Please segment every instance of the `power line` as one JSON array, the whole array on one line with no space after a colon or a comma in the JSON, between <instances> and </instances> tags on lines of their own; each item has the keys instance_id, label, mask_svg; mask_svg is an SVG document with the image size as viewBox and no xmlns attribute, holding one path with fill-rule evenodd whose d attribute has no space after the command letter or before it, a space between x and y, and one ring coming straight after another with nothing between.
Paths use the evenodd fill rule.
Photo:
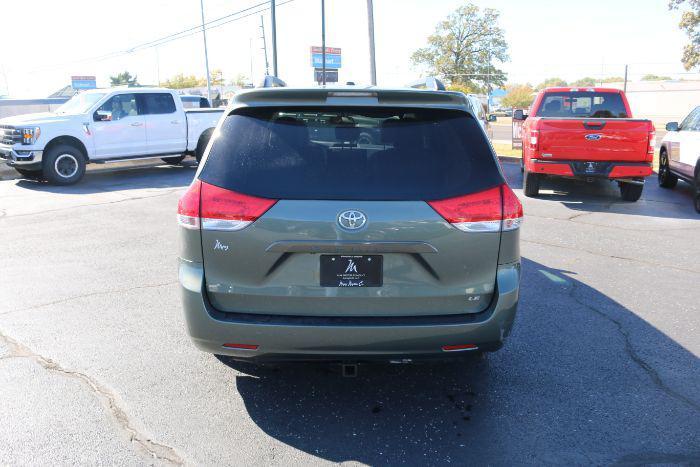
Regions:
<instances>
[{"instance_id":1,"label":"power line","mask_svg":"<svg viewBox=\"0 0 700 467\"><path fill-rule=\"evenodd\" d=\"M99 56L67 62L60 64L56 64L28 71L30 73L60 68L70 65L81 63L102 61L163 45L170 42L192 36L201 32L205 28L209 30L261 13L270 9L269 1L263 1L247 8L236 11L212 20L200 25L167 35L160 38L136 45L127 49L113 52ZM292 2L295 0L287 0L277 4L278 7ZM240 16L238 16L246 12L250 13ZM223 21L234 16L234 18Z\"/></svg>"}]
</instances>

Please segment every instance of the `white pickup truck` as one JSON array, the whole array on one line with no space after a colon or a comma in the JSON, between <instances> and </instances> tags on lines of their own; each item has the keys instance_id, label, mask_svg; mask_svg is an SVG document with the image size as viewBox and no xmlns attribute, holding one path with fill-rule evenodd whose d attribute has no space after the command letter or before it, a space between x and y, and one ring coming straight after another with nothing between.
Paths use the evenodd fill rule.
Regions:
<instances>
[{"instance_id":1,"label":"white pickup truck","mask_svg":"<svg viewBox=\"0 0 700 467\"><path fill-rule=\"evenodd\" d=\"M44 179L53 184L67 185L76 183L83 177L87 163L103 163L137 159L161 158L167 163L178 164L188 155L193 155L199 160L217 123L223 112L222 108L185 109L178 94L172 90L159 88L116 88L90 90L76 95L53 113L26 114L0 119L0 157L24 176Z\"/></svg>"}]
</instances>

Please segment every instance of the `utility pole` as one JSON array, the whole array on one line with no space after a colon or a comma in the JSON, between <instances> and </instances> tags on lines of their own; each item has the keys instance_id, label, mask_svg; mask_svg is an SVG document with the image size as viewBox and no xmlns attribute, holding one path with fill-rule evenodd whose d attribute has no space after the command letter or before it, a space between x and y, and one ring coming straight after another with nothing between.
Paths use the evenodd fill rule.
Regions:
<instances>
[{"instance_id":1,"label":"utility pole","mask_svg":"<svg viewBox=\"0 0 700 467\"><path fill-rule=\"evenodd\" d=\"M155 48L154 46L156 56L157 76L158 86L160 86L160 81L161 83L160 76L159 57L159 53L157 45Z\"/></svg>"},{"instance_id":2,"label":"utility pole","mask_svg":"<svg viewBox=\"0 0 700 467\"><path fill-rule=\"evenodd\" d=\"M265 74L269 76L269 65L267 52L266 43L265 31L264 24L263 16L261 15L260 17L262 34L263 46L265 62Z\"/></svg>"},{"instance_id":3,"label":"utility pole","mask_svg":"<svg viewBox=\"0 0 700 467\"><path fill-rule=\"evenodd\" d=\"M205 56L205 60L207 83L207 96L211 106L212 99L211 101L211 84L208 57L207 41L206 37L205 18L204 13L203 0L200 0L202 27L204 46Z\"/></svg>"},{"instance_id":4,"label":"utility pole","mask_svg":"<svg viewBox=\"0 0 700 467\"><path fill-rule=\"evenodd\" d=\"M623 90L626 94L627 90L628 72L628 65L625 65L624 82L624 88Z\"/></svg>"},{"instance_id":5,"label":"utility pole","mask_svg":"<svg viewBox=\"0 0 700 467\"><path fill-rule=\"evenodd\" d=\"M374 23L373 12L373 0L367 0L368 23L369 45L370 71L370 79L371 85L376 86L377 84L376 70L375 51Z\"/></svg>"},{"instance_id":6,"label":"utility pole","mask_svg":"<svg viewBox=\"0 0 700 467\"><path fill-rule=\"evenodd\" d=\"M278 78L277 48L276 35L276 21L275 0L271 0L271 17L272 39L272 48L273 70L273 75Z\"/></svg>"},{"instance_id":7,"label":"utility pole","mask_svg":"<svg viewBox=\"0 0 700 467\"><path fill-rule=\"evenodd\" d=\"M325 0L321 0L322 27L322 85L325 86L326 84L326 56L325 33Z\"/></svg>"}]
</instances>

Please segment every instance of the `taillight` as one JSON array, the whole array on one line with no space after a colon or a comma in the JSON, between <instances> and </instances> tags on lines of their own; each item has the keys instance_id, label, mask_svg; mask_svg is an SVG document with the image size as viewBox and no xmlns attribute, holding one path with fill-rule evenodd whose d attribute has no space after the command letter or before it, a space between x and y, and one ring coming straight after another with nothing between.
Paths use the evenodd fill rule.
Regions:
<instances>
[{"instance_id":1,"label":"taillight","mask_svg":"<svg viewBox=\"0 0 700 467\"><path fill-rule=\"evenodd\" d=\"M503 214L502 231L511 231L519 228L523 220L523 208L521 203L510 187L506 184L501 185L503 197Z\"/></svg>"},{"instance_id":2,"label":"taillight","mask_svg":"<svg viewBox=\"0 0 700 467\"><path fill-rule=\"evenodd\" d=\"M427 202L429 205L452 225L465 232L495 232L513 230L519 228L523 218L522 205L507 184L502 185L473 194L436 201Z\"/></svg>"},{"instance_id":3,"label":"taillight","mask_svg":"<svg viewBox=\"0 0 700 467\"><path fill-rule=\"evenodd\" d=\"M646 153L652 157L647 157L647 161L650 162L653 160L653 156L655 152L656 140L656 138L655 131L650 131L648 137L649 144L648 149L648 153Z\"/></svg>"},{"instance_id":4,"label":"taillight","mask_svg":"<svg viewBox=\"0 0 700 467\"><path fill-rule=\"evenodd\" d=\"M202 182L201 192L201 225L203 230L232 231L241 230L256 220L275 204L277 200L266 199L242 194Z\"/></svg>"},{"instance_id":5,"label":"taillight","mask_svg":"<svg viewBox=\"0 0 700 467\"><path fill-rule=\"evenodd\" d=\"M530 133L530 140L529 138L530 149L535 150L535 152L538 148L539 130L531 130Z\"/></svg>"},{"instance_id":6,"label":"taillight","mask_svg":"<svg viewBox=\"0 0 700 467\"><path fill-rule=\"evenodd\" d=\"M200 211L200 194L202 182L198 179L195 179L178 202L178 212L177 216L179 225L188 229L199 229L200 225L199 219Z\"/></svg>"},{"instance_id":7,"label":"taillight","mask_svg":"<svg viewBox=\"0 0 700 467\"><path fill-rule=\"evenodd\" d=\"M241 230L256 220L274 205L277 200L265 199L242 194L215 186L199 180L195 180L180 200L178 206L178 221L181 226L191 229L197 229L201 226L203 230L232 231Z\"/></svg>"}]
</instances>

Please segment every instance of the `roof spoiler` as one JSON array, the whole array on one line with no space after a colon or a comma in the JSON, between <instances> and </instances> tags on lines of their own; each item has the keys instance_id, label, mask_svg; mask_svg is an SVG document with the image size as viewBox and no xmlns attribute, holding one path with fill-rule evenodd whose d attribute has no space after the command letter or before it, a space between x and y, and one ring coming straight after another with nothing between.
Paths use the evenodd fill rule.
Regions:
<instances>
[{"instance_id":1,"label":"roof spoiler","mask_svg":"<svg viewBox=\"0 0 700 467\"><path fill-rule=\"evenodd\" d=\"M406 86L408 87L417 89L421 89L437 91L445 91L446 89L444 84L438 79L434 77L427 77L410 83Z\"/></svg>"},{"instance_id":2,"label":"roof spoiler","mask_svg":"<svg viewBox=\"0 0 700 467\"><path fill-rule=\"evenodd\" d=\"M264 88L285 87L288 85L284 81L277 77L269 75L265 75L265 76L259 87Z\"/></svg>"}]
</instances>

